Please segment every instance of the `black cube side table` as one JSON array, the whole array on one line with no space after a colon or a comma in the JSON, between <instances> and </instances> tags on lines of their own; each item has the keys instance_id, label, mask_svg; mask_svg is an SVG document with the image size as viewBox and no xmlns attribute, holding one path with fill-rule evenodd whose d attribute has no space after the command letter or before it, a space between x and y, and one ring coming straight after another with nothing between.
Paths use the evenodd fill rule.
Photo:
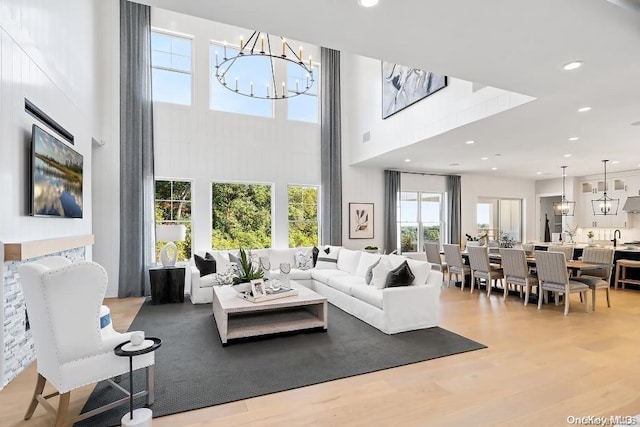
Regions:
<instances>
[{"instance_id":1,"label":"black cube side table","mask_svg":"<svg viewBox=\"0 0 640 427\"><path fill-rule=\"evenodd\" d=\"M185 275L186 269L183 267L165 267L160 267L149 268L152 304L179 303L184 302L184 295Z\"/></svg>"}]
</instances>

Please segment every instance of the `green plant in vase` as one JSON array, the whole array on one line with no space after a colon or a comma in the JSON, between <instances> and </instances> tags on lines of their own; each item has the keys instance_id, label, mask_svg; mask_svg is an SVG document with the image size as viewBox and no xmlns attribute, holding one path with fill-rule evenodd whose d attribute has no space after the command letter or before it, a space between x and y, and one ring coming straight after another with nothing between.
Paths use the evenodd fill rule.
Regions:
<instances>
[{"instance_id":1,"label":"green plant in vase","mask_svg":"<svg viewBox=\"0 0 640 427\"><path fill-rule=\"evenodd\" d=\"M237 285L241 283L247 283L253 280L263 278L263 273L262 269L258 266L254 266L254 265L251 259L251 253L246 251L241 247L239 251L240 257L240 262L238 270L238 275L233 280L233 285Z\"/></svg>"}]
</instances>

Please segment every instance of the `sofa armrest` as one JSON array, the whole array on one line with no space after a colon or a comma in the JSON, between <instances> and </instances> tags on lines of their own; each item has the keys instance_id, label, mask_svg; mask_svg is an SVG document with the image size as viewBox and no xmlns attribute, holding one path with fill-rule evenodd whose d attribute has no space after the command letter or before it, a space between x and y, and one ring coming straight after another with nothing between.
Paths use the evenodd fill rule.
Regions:
<instances>
[{"instance_id":1,"label":"sofa armrest","mask_svg":"<svg viewBox=\"0 0 640 427\"><path fill-rule=\"evenodd\" d=\"M427 277L426 284L431 285L442 285L444 278L443 273L440 271L434 270L430 270L430 271Z\"/></svg>"},{"instance_id":2,"label":"sofa armrest","mask_svg":"<svg viewBox=\"0 0 640 427\"><path fill-rule=\"evenodd\" d=\"M190 268L191 284L191 288L190 288L193 294L193 289L201 287L200 286L200 272L198 268L194 265L193 264Z\"/></svg>"},{"instance_id":3,"label":"sofa armrest","mask_svg":"<svg viewBox=\"0 0 640 427\"><path fill-rule=\"evenodd\" d=\"M441 285L441 280L437 284L417 285L388 288L383 289L383 306L384 316L395 323L402 324L407 324L418 323L425 319L430 319L429 322L434 326L438 324L439 320L439 300Z\"/></svg>"}]
</instances>

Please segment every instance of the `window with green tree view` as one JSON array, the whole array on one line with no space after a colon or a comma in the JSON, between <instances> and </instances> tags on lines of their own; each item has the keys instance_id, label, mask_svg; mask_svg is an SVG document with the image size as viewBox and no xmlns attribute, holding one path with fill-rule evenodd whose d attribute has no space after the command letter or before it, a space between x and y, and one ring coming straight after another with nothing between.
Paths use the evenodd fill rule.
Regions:
<instances>
[{"instance_id":1,"label":"window with green tree view","mask_svg":"<svg viewBox=\"0 0 640 427\"><path fill-rule=\"evenodd\" d=\"M443 208L443 193L415 192L401 192L400 197L400 203L398 207L398 235L400 238L400 244L401 252L421 252L426 241L438 241L442 245L442 232L445 228Z\"/></svg>"},{"instance_id":2,"label":"window with green tree view","mask_svg":"<svg viewBox=\"0 0 640 427\"><path fill-rule=\"evenodd\" d=\"M271 213L272 199L271 185L261 184L227 183L216 182L212 184L212 248L217 249L235 249L240 248L255 249L271 247Z\"/></svg>"},{"instance_id":3,"label":"window with green tree view","mask_svg":"<svg viewBox=\"0 0 640 427\"><path fill-rule=\"evenodd\" d=\"M310 186L298 186L290 185L288 188L288 209L289 231L289 247L297 247L316 246L318 243L318 188Z\"/></svg>"},{"instance_id":4,"label":"window with green tree view","mask_svg":"<svg viewBox=\"0 0 640 427\"><path fill-rule=\"evenodd\" d=\"M192 254L192 218L191 211L192 204L191 185L191 181L169 180L155 180L155 220L156 224L184 224L186 227L186 237L185 241L179 242L174 242L178 248L178 260L187 260L191 258ZM156 260L160 259L159 253L166 242L156 242Z\"/></svg>"}]
</instances>

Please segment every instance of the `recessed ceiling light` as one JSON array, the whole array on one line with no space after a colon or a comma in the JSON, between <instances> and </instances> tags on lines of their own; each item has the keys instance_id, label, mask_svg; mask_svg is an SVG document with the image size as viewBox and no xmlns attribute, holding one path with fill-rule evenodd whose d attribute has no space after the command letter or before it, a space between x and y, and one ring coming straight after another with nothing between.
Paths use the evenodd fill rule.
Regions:
<instances>
[{"instance_id":1,"label":"recessed ceiling light","mask_svg":"<svg viewBox=\"0 0 640 427\"><path fill-rule=\"evenodd\" d=\"M542 175L542 172L539 171L535 173L538 175Z\"/></svg>"},{"instance_id":2,"label":"recessed ceiling light","mask_svg":"<svg viewBox=\"0 0 640 427\"><path fill-rule=\"evenodd\" d=\"M492 167L491 170L495 171L495 170L499 169L496 167Z\"/></svg>"},{"instance_id":3,"label":"recessed ceiling light","mask_svg":"<svg viewBox=\"0 0 640 427\"><path fill-rule=\"evenodd\" d=\"M581 67L583 65L583 61L573 61L563 66L563 69L568 71L570 70L574 70Z\"/></svg>"},{"instance_id":4,"label":"recessed ceiling light","mask_svg":"<svg viewBox=\"0 0 640 427\"><path fill-rule=\"evenodd\" d=\"M379 2L379 0L358 0L358 4L363 7L368 8L376 6Z\"/></svg>"},{"instance_id":5,"label":"recessed ceiling light","mask_svg":"<svg viewBox=\"0 0 640 427\"><path fill-rule=\"evenodd\" d=\"M618 160L614 160L610 162L613 164L617 164L620 162Z\"/></svg>"},{"instance_id":6,"label":"recessed ceiling light","mask_svg":"<svg viewBox=\"0 0 640 427\"><path fill-rule=\"evenodd\" d=\"M564 154L563 157L568 158L572 156L571 154Z\"/></svg>"},{"instance_id":7,"label":"recessed ceiling light","mask_svg":"<svg viewBox=\"0 0 640 427\"><path fill-rule=\"evenodd\" d=\"M403 161L407 162L411 162L411 159L409 158L407 158Z\"/></svg>"},{"instance_id":8,"label":"recessed ceiling light","mask_svg":"<svg viewBox=\"0 0 640 427\"><path fill-rule=\"evenodd\" d=\"M466 144L470 145L475 143L475 141L471 140L469 140L465 142Z\"/></svg>"},{"instance_id":9,"label":"recessed ceiling light","mask_svg":"<svg viewBox=\"0 0 640 427\"><path fill-rule=\"evenodd\" d=\"M578 109L578 112L587 112L591 110L591 107L587 106L583 107L582 107Z\"/></svg>"},{"instance_id":10,"label":"recessed ceiling light","mask_svg":"<svg viewBox=\"0 0 640 427\"><path fill-rule=\"evenodd\" d=\"M481 160L488 160L488 157L482 157Z\"/></svg>"},{"instance_id":11,"label":"recessed ceiling light","mask_svg":"<svg viewBox=\"0 0 640 427\"><path fill-rule=\"evenodd\" d=\"M571 141L575 141L579 140L579 137L571 137L567 140Z\"/></svg>"}]
</instances>

